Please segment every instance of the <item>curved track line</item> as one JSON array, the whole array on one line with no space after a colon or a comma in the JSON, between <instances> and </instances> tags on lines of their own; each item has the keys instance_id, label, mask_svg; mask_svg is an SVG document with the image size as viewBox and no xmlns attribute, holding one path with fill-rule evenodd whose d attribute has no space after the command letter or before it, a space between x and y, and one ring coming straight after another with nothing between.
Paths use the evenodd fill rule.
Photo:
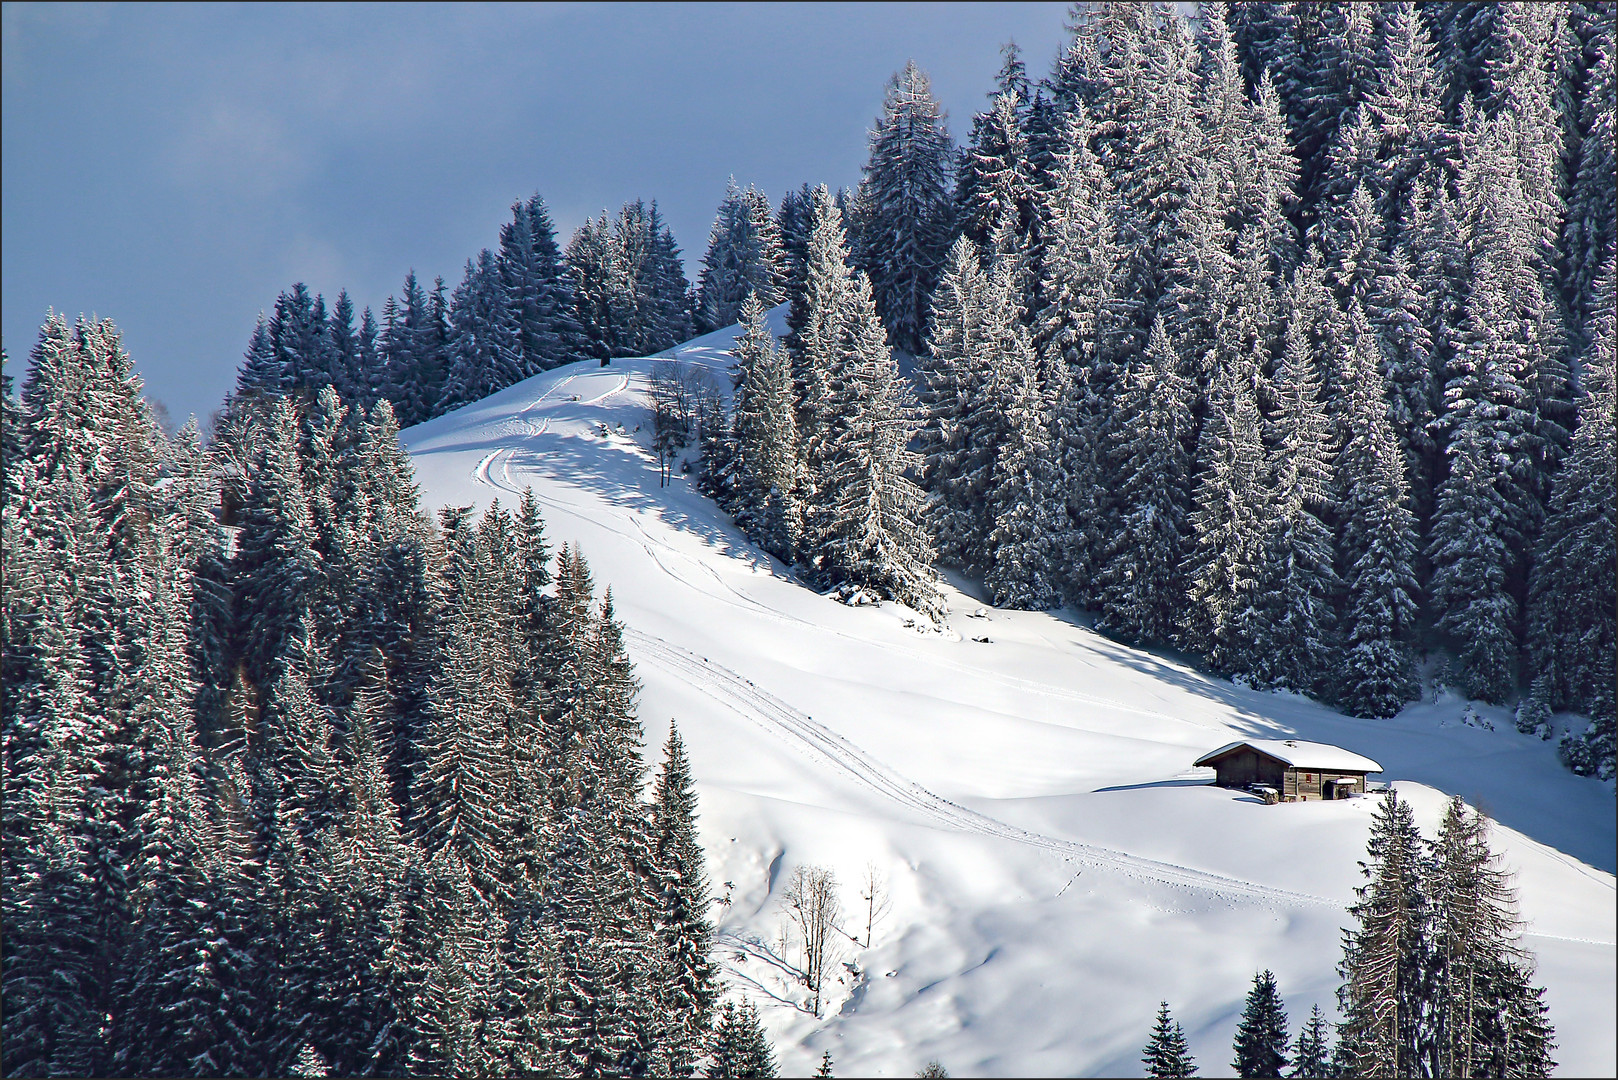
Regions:
<instances>
[{"instance_id":1,"label":"curved track line","mask_svg":"<svg viewBox=\"0 0 1618 1080\"><path fill-rule=\"evenodd\" d=\"M1102 847L1050 837L1014 826L949 801L886 767L853 743L725 667L691 653L660 638L626 626L626 641L649 663L677 677L728 708L854 780L939 827L1005 839L1052 851L1085 865L1119 872L1133 878L1207 894L1224 899L1342 908L1340 903L1320 896L1277 888L1136 856Z\"/></svg>"},{"instance_id":2,"label":"curved track line","mask_svg":"<svg viewBox=\"0 0 1618 1080\"><path fill-rule=\"evenodd\" d=\"M626 519L648 542L675 554L699 563L735 600L701 587L675 571L654 554L654 560L666 574L703 595L741 610L782 623L836 636L867 646L875 645L929 665L954 672L967 671L977 678L1014 689L1139 716L1185 723L1185 716L1144 708L1113 699L1010 675L917 650L888 641L876 641L779 611L741 593L724 581L714 569L698 559L652 536L639 523L633 513L609 511L612 515ZM629 538L625 533L582 507L535 492L535 499L541 503L585 519L599 527ZM490 486L500 486L480 476ZM514 486L505 490L517 491Z\"/></svg>"},{"instance_id":3,"label":"curved track line","mask_svg":"<svg viewBox=\"0 0 1618 1080\"><path fill-rule=\"evenodd\" d=\"M660 559L654 559L665 573L710 598L787 625L795 625L838 636L863 645L873 645L952 672L969 672L976 678L1026 692L1125 713L1181 723L1187 722L1185 717L1108 698L959 662L959 658L938 656L889 641L877 642L843 630L825 626L777 610L741 593L724 581L716 570L702 561L648 534L631 513L618 512L650 543L699 564L734 600L700 587L672 570ZM499 483L489 476L489 465L499 450L480 461L472 477L484 485L520 495L521 490L510 476L511 447L504 448L509 453L501 471L506 483ZM626 534L580 507L536 494L537 501L587 519L599 527ZM515 415L520 420L558 390L586 373L576 373L560 380ZM620 375L620 385L591 401L595 402L622 391L631 382L628 373ZM549 417L528 432L531 439L548 431Z\"/></svg>"}]
</instances>

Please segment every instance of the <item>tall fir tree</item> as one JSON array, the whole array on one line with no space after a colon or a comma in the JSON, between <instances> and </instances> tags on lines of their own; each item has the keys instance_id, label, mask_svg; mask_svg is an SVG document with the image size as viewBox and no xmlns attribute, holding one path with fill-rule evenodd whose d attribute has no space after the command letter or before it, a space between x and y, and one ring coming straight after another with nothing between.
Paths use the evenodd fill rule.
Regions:
<instances>
[{"instance_id":1,"label":"tall fir tree","mask_svg":"<svg viewBox=\"0 0 1618 1080\"><path fill-rule=\"evenodd\" d=\"M441 405L445 411L482 398L524 378L524 366L518 322L509 309L498 262L492 252L484 248L475 264L469 259L461 284L457 288L451 302L451 327L450 358Z\"/></svg>"},{"instance_id":2,"label":"tall fir tree","mask_svg":"<svg viewBox=\"0 0 1618 1080\"><path fill-rule=\"evenodd\" d=\"M1554 481L1548 519L1537 543L1529 590L1527 643L1532 669L1547 679L1550 707L1572 709L1593 718L1591 736L1573 760L1577 771L1609 776L1613 768L1614 657L1618 652L1618 604L1611 567L1618 562L1614 450L1614 356L1618 349L1614 309L1614 261L1611 251L1595 292L1599 301L1582 367L1583 397L1579 403L1579 421L1565 465Z\"/></svg>"},{"instance_id":3,"label":"tall fir tree","mask_svg":"<svg viewBox=\"0 0 1618 1080\"><path fill-rule=\"evenodd\" d=\"M885 330L876 315L867 280L855 274L840 314L845 329L837 357L840 377L831 384L833 396L827 405L833 423L826 435L816 488L819 505L827 512L813 538L818 542L808 553L821 577L831 586L898 601L937 621L943 614L943 602L936 585L933 545L920 515L924 495L908 475L918 462L908 446L916 428L914 399L888 347Z\"/></svg>"},{"instance_id":4,"label":"tall fir tree","mask_svg":"<svg viewBox=\"0 0 1618 1080\"><path fill-rule=\"evenodd\" d=\"M766 306L774 306L782 297L784 267L780 233L767 198L754 188L740 189L731 178L713 225L698 284L698 316L704 328L711 330L736 322L741 304L749 293L756 294Z\"/></svg>"},{"instance_id":5,"label":"tall fir tree","mask_svg":"<svg viewBox=\"0 0 1618 1080\"><path fill-rule=\"evenodd\" d=\"M660 1011L664 1019L659 1039L667 1073L672 1076L691 1076L706 1048L704 1043L718 989L715 969L710 957L712 929L707 917L708 887L702 850L696 830L696 801L690 762L676 727L671 725L653 795L655 861L659 871L657 929L663 948Z\"/></svg>"},{"instance_id":6,"label":"tall fir tree","mask_svg":"<svg viewBox=\"0 0 1618 1080\"><path fill-rule=\"evenodd\" d=\"M1348 434L1335 462L1337 508L1342 520L1338 535L1338 563L1345 590L1342 624L1345 648L1336 698L1354 715L1386 717L1396 714L1416 693L1413 647L1416 614L1415 545L1414 520L1407 506L1404 457L1399 453L1389 416L1372 333L1358 302L1351 304L1346 330L1353 346L1345 373L1342 427Z\"/></svg>"},{"instance_id":7,"label":"tall fir tree","mask_svg":"<svg viewBox=\"0 0 1618 1080\"><path fill-rule=\"evenodd\" d=\"M1334 628L1333 600L1338 582L1334 569L1332 535L1323 518L1331 501L1332 451L1329 427L1319 396L1319 381L1299 312L1290 317L1285 344L1271 387L1277 410L1271 425L1267 472L1272 501L1265 520L1260 589L1270 614L1259 626L1261 636L1255 651L1253 675L1259 685L1283 686L1302 693L1317 692L1329 667Z\"/></svg>"},{"instance_id":8,"label":"tall fir tree","mask_svg":"<svg viewBox=\"0 0 1618 1080\"><path fill-rule=\"evenodd\" d=\"M750 1002L743 1002L740 1006L727 1000L715 1025L709 1063L705 1074L708 1080L740 1080L744 1078L770 1078L778 1075L773 1051L759 1021L757 1010Z\"/></svg>"},{"instance_id":9,"label":"tall fir tree","mask_svg":"<svg viewBox=\"0 0 1618 1080\"><path fill-rule=\"evenodd\" d=\"M1312 1006L1310 1016L1300 1029L1292 1051L1292 1067L1287 1076L1301 1080L1330 1076L1331 1056L1331 1029L1318 1004Z\"/></svg>"},{"instance_id":10,"label":"tall fir tree","mask_svg":"<svg viewBox=\"0 0 1618 1080\"><path fill-rule=\"evenodd\" d=\"M536 193L525 203L520 200L512 205L512 220L501 227L498 264L506 295L506 305L517 327L524 377L576 360L585 354L584 335L576 316L575 282L559 248L549 212L542 198Z\"/></svg>"},{"instance_id":11,"label":"tall fir tree","mask_svg":"<svg viewBox=\"0 0 1618 1080\"><path fill-rule=\"evenodd\" d=\"M878 311L894 345L915 355L921 351L927 330L928 305L948 246L951 217L949 174L953 151L941 108L934 98L926 74L909 61L888 83L882 113L871 133L869 157L865 167L863 185L869 197L871 211L884 227L870 236L859 253L861 266L869 277Z\"/></svg>"},{"instance_id":12,"label":"tall fir tree","mask_svg":"<svg viewBox=\"0 0 1618 1080\"><path fill-rule=\"evenodd\" d=\"M1429 989L1428 928L1431 916L1424 846L1409 803L1390 790L1373 814L1367 861L1360 864L1367 883L1356 889L1356 902L1348 908L1359 928L1344 930L1339 997L1343 1016L1333 1062L1356 1075L1413 1075L1420 1069Z\"/></svg>"},{"instance_id":13,"label":"tall fir tree","mask_svg":"<svg viewBox=\"0 0 1618 1080\"><path fill-rule=\"evenodd\" d=\"M1184 599L1183 554L1189 536L1187 476L1190 464L1184 447L1190 427L1192 387L1159 319L1155 325L1145 356L1130 366L1118 402L1119 413L1130 419L1114 433L1114 473L1119 479L1117 532L1109 538L1099 570L1100 624L1111 633L1135 642L1168 643L1176 633Z\"/></svg>"},{"instance_id":14,"label":"tall fir tree","mask_svg":"<svg viewBox=\"0 0 1618 1080\"><path fill-rule=\"evenodd\" d=\"M1231 1066L1238 1077L1280 1077L1289 1060L1287 1056L1288 1040L1286 1013L1272 972L1267 970L1255 975L1234 1040L1235 1060Z\"/></svg>"}]
</instances>

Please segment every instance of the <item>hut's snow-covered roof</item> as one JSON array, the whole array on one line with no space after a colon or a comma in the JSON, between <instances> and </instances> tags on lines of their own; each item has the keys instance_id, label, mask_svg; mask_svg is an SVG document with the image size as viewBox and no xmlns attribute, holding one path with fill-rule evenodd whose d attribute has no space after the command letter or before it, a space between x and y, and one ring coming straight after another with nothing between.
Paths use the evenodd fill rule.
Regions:
<instances>
[{"instance_id":1,"label":"hut's snow-covered roof","mask_svg":"<svg viewBox=\"0 0 1618 1080\"><path fill-rule=\"evenodd\" d=\"M1194 764L1198 766L1208 765L1235 749L1246 747L1296 768L1315 769L1323 771L1372 772L1380 773L1383 767L1374 760L1333 745L1293 740L1244 740L1227 744L1200 757Z\"/></svg>"}]
</instances>

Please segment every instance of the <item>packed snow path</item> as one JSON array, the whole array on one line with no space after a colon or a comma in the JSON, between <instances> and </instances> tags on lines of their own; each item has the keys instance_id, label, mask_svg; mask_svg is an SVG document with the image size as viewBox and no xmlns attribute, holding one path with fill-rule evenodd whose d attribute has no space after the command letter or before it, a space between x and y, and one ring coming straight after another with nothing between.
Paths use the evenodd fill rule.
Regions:
<instances>
[{"instance_id":1,"label":"packed snow path","mask_svg":"<svg viewBox=\"0 0 1618 1080\"><path fill-rule=\"evenodd\" d=\"M1528 934L1547 992L1565 1076L1618 1072L1614 1033L1615 835L1611 789L1567 774L1548 745L1515 733L1504 710L1478 710L1495 730L1463 722L1463 702L1425 700L1392 721L1356 721L1296 697L1257 693L1200 674L1175 657L1124 648L1091 631L1072 613L999 612L952 589L949 625L921 633L894 604L851 609L807 590L792 571L750 545L679 470L660 487L644 390L648 359L554 370L405 433L429 505L510 503L531 486L554 544L579 545L601 587L610 585L640 679L650 758L675 718L693 759L726 983L760 1003L787 1073L811 1072L826 1048L846 1075L909 1075L933 1057L960 1075L1133 1073L1158 1000L1169 999L1206 1071L1224 1060L1253 971L1274 969L1295 1024L1315 1002L1332 1014L1339 931L1358 876L1371 800L1265 807L1248 795L1211 788L1191 760L1232 739L1294 737L1342 745L1380 760L1431 835L1448 792L1459 792L1497 817L1496 845L1518 877ZM779 895L795 864L829 866L842 882L847 935L825 1016L807 1015ZM856 892L867 863L879 869L894 903L866 948ZM674 350L726 383L728 331Z\"/></svg>"}]
</instances>

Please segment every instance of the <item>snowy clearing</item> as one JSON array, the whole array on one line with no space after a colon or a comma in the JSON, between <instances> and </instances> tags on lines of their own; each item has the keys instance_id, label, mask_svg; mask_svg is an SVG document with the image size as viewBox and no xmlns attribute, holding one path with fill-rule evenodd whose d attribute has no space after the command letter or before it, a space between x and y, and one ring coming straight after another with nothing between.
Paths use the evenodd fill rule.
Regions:
<instances>
[{"instance_id":1,"label":"snowy clearing","mask_svg":"<svg viewBox=\"0 0 1618 1080\"><path fill-rule=\"evenodd\" d=\"M1129 649L1093 632L1079 614L999 611L951 586L946 632L917 632L914 613L891 604L851 608L816 594L746 540L680 471L660 489L644 391L650 359L557 368L404 433L429 505L505 502L532 485L553 542L580 545L600 585L610 585L644 689L640 709L649 748L660 745L671 717L679 723L696 771L719 937L716 949L728 986L759 1004L787 1075L807 1075L829 1048L839 1075L907 1076L935 1057L956 1075L1136 1074L1158 1001L1168 999L1205 1074L1220 1074L1253 972L1274 969L1295 1030L1314 1002L1333 1015L1339 942L1373 804L1368 800L1264 806L1252 795L1211 787L1212 771L1190 766L1202 754L1237 739L1301 739L1333 744L1378 760L1432 836L1447 793L1459 793L1497 819L1494 844L1517 874L1521 906L1557 1033L1561 1076L1618 1074L1615 866L1618 850L1612 787L1565 771L1550 744L1515 732L1505 709L1476 708L1495 730L1460 722L1465 702L1430 697L1389 722L1350 718L1293 695L1264 694L1202 675L1172 655ZM858 889L870 863L885 877L893 904L867 949L845 938L823 1018L810 1016L782 939L781 887L796 864L829 866L841 884L845 931L865 938ZM723 384L732 327L663 354L710 367Z\"/></svg>"}]
</instances>

